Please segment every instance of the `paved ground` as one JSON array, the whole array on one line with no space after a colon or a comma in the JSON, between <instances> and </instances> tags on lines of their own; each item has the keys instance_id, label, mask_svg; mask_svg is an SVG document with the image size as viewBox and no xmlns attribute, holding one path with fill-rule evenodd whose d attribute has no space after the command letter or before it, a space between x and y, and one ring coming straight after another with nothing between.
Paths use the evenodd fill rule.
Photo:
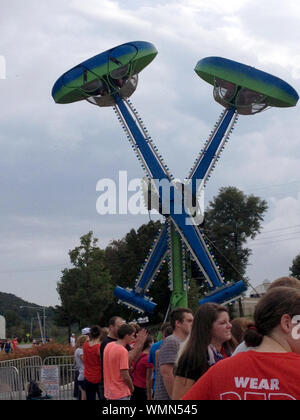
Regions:
<instances>
[{"instance_id":1,"label":"paved ground","mask_svg":"<svg viewBox=\"0 0 300 420\"><path fill-rule=\"evenodd\" d=\"M32 347L32 346L31 342L30 344L19 344L18 348L19 347L21 349L27 349Z\"/></svg>"}]
</instances>

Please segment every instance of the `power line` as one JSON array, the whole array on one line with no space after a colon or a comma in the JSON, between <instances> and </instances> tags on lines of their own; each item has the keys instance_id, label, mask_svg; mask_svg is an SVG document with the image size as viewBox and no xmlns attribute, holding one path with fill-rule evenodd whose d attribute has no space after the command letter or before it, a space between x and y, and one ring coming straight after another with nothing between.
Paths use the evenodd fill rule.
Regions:
<instances>
[{"instance_id":1,"label":"power line","mask_svg":"<svg viewBox=\"0 0 300 420\"><path fill-rule=\"evenodd\" d=\"M297 232L287 232L282 234L266 237L261 238L253 239L253 242L269 240L270 239L276 239L287 235L291 235L300 234L300 231L295 231Z\"/></svg>"},{"instance_id":2,"label":"power line","mask_svg":"<svg viewBox=\"0 0 300 420\"><path fill-rule=\"evenodd\" d=\"M213 241L212 241L208 238L206 234L204 234L204 235L206 239L216 250L219 254L223 256L223 257L228 263L236 272L236 273L240 275L241 279L243 279L246 283L248 285L251 287L255 294L258 294L257 291L252 285L249 280L250 279L245 278L226 256L218 248Z\"/></svg>"},{"instance_id":3,"label":"power line","mask_svg":"<svg viewBox=\"0 0 300 420\"><path fill-rule=\"evenodd\" d=\"M253 246L262 245L272 244L277 243L283 242L291 240L300 239L300 236L298 236L294 238L288 238L275 241L270 241L258 243L254 243ZM300 249L300 244L299 247Z\"/></svg>"},{"instance_id":4,"label":"power line","mask_svg":"<svg viewBox=\"0 0 300 420\"><path fill-rule=\"evenodd\" d=\"M272 232L277 231L286 230L291 228L300 227L300 225L292 225L294 226L290 226L283 228L279 228L266 231L259 234L260 235L261 235Z\"/></svg>"}]
</instances>

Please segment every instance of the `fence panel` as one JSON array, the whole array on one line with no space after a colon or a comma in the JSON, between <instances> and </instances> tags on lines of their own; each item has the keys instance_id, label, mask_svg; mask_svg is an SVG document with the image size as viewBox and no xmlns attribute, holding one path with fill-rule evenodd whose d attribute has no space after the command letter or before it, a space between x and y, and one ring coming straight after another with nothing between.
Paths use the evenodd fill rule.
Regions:
<instances>
[{"instance_id":1,"label":"fence panel","mask_svg":"<svg viewBox=\"0 0 300 420\"><path fill-rule=\"evenodd\" d=\"M74 355L70 355L66 356L51 356L44 359L43 364L46 366L59 366L59 376L60 382L59 395L58 399L63 400L70 400L74 399L73 394L74 396L74 382L75 378L74 359Z\"/></svg>"},{"instance_id":2,"label":"fence panel","mask_svg":"<svg viewBox=\"0 0 300 420\"><path fill-rule=\"evenodd\" d=\"M59 399L62 400L73 400L74 398L74 390L75 374L75 370L73 362L72 364L63 364L59 365L60 388L59 395Z\"/></svg>"},{"instance_id":3,"label":"fence panel","mask_svg":"<svg viewBox=\"0 0 300 420\"><path fill-rule=\"evenodd\" d=\"M22 378L28 378L28 381L23 383L23 389L27 392L30 378L31 379L35 380L45 395L45 392L55 400L73 400L74 388L74 382L75 372L73 364L58 364L56 365L52 364L42 365L43 366L29 367L25 367L21 373ZM30 374L27 372L30 368Z\"/></svg>"},{"instance_id":4,"label":"fence panel","mask_svg":"<svg viewBox=\"0 0 300 420\"><path fill-rule=\"evenodd\" d=\"M0 400L18 400L22 399L22 394L19 374L18 370L12 366L7 367L0 367Z\"/></svg>"},{"instance_id":5,"label":"fence panel","mask_svg":"<svg viewBox=\"0 0 300 420\"><path fill-rule=\"evenodd\" d=\"M56 380L57 382L57 391L52 395L53 399L64 400L73 400L75 371L74 366L74 356L57 356L47 357L44 361L38 356L33 356L35 357L10 360L0 362L0 369L2 372L2 376L0 376L0 399L26 399L30 379L36 381L40 386L42 390L46 390L47 386L51 388L49 392L51 396L51 389L55 390ZM51 383L51 370L46 367L57 367L58 371L52 370L58 378L52 378L52 386Z\"/></svg>"},{"instance_id":6,"label":"fence panel","mask_svg":"<svg viewBox=\"0 0 300 420\"><path fill-rule=\"evenodd\" d=\"M30 366L35 366L42 365L42 361L41 357L37 356L33 356L31 357L23 358L0 361L0 367L14 367L18 369L20 371L22 368Z\"/></svg>"},{"instance_id":7,"label":"fence panel","mask_svg":"<svg viewBox=\"0 0 300 420\"><path fill-rule=\"evenodd\" d=\"M36 367L42 365L42 361L41 357L37 356L32 356L32 357L16 359L3 361L0 362L0 367L13 367L17 369L19 376L19 384L21 391L25 391L26 384L28 384L31 379L36 380Z\"/></svg>"},{"instance_id":8,"label":"fence panel","mask_svg":"<svg viewBox=\"0 0 300 420\"><path fill-rule=\"evenodd\" d=\"M74 363L74 355L69 355L65 356L50 356L44 359L43 361L43 365L73 365Z\"/></svg>"}]
</instances>

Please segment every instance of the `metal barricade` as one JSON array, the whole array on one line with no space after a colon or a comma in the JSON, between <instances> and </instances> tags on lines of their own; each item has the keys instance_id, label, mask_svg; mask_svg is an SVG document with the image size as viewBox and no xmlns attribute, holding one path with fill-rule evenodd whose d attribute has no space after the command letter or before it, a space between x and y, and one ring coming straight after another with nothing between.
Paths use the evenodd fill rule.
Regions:
<instances>
[{"instance_id":1,"label":"metal barricade","mask_svg":"<svg viewBox=\"0 0 300 420\"><path fill-rule=\"evenodd\" d=\"M54 400L74 400L74 380L75 372L73 364L61 364L57 365L53 364L45 364L41 366L31 367L31 379L35 381L43 392L43 395L47 394ZM27 372L28 368L24 367L20 375L24 378L29 376ZM26 383L24 383L24 388L26 396L27 394L29 381Z\"/></svg>"},{"instance_id":2,"label":"metal barricade","mask_svg":"<svg viewBox=\"0 0 300 420\"><path fill-rule=\"evenodd\" d=\"M74 399L74 390L75 374L74 359L74 355L69 355L67 356L50 356L44 359L43 364L46 366L58 366L59 370L59 379L60 383L58 399L63 400L70 400Z\"/></svg>"},{"instance_id":3,"label":"metal barricade","mask_svg":"<svg viewBox=\"0 0 300 420\"><path fill-rule=\"evenodd\" d=\"M73 400L74 398L74 391L75 375L75 371L74 364L63 364L59 366L60 387L59 394L59 399L62 400Z\"/></svg>"},{"instance_id":4,"label":"metal barricade","mask_svg":"<svg viewBox=\"0 0 300 420\"><path fill-rule=\"evenodd\" d=\"M14 367L18 369L18 371L19 371L25 367L42 365L42 361L41 357L37 356L33 356L31 357L23 358L0 361L0 367Z\"/></svg>"},{"instance_id":5,"label":"metal barricade","mask_svg":"<svg viewBox=\"0 0 300 420\"><path fill-rule=\"evenodd\" d=\"M19 374L18 369L12 366L7 367L0 367L0 400L18 400L22 399L22 393Z\"/></svg>"},{"instance_id":6,"label":"metal barricade","mask_svg":"<svg viewBox=\"0 0 300 420\"><path fill-rule=\"evenodd\" d=\"M9 360L0 362L0 371L2 372L0 378L0 399L26 399L29 384L31 380L37 382L41 389L49 394L53 399L62 400L74 400L74 381L75 375L74 360L74 356L57 356L47 357L44 361L38 356L29 358Z\"/></svg>"},{"instance_id":7,"label":"metal barricade","mask_svg":"<svg viewBox=\"0 0 300 420\"><path fill-rule=\"evenodd\" d=\"M44 359L43 361L43 365L74 365L74 355L68 355L66 356L50 356Z\"/></svg>"},{"instance_id":8,"label":"metal barricade","mask_svg":"<svg viewBox=\"0 0 300 420\"><path fill-rule=\"evenodd\" d=\"M13 367L17 369L19 377L19 382L20 392L24 395L26 388L27 384L29 383L31 379L36 380L37 375L36 371L38 366L42 366L42 361L41 357L37 356L32 356L32 357L16 359L1 361L0 363L0 367Z\"/></svg>"}]
</instances>

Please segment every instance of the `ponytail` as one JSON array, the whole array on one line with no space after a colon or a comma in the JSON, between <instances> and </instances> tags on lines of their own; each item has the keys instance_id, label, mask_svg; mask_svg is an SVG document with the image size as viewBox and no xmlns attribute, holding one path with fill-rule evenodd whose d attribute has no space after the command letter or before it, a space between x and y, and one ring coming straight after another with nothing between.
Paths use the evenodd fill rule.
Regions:
<instances>
[{"instance_id":1,"label":"ponytail","mask_svg":"<svg viewBox=\"0 0 300 420\"><path fill-rule=\"evenodd\" d=\"M255 326L253 325L251 326L249 326L244 335L244 340L247 347L258 347L262 342L264 336L261 334L259 332Z\"/></svg>"},{"instance_id":2,"label":"ponytail","mask_svg":"<svg viewBox=\"0 0 300 420\"><path fill-rule=\"evenodd\" d=\"M245 334L244 338L245 342L248 347L257 347L262 343L264 336L268 336L280 323L283 315L288 314L291 318L296 315L300 314L300 290L295 288L285 287L280 286L268 291L259 301L255 309L254 320L255 324L249 327Z\"/></svg>"}]
</instances>

